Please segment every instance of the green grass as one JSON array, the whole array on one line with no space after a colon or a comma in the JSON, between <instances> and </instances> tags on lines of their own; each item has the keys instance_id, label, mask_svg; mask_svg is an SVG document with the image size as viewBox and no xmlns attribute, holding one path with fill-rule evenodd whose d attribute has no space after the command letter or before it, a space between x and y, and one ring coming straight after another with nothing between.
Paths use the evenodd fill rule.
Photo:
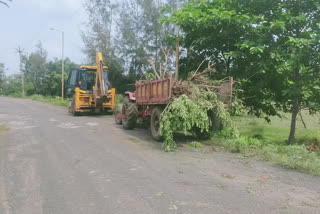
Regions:
<instances>
[{"instance_id":1,"label":"green grass","mask_svg":"<svg viewBox=\"0 0 320 214\"><path fill-rule=\"evenodd\" d=\"M271 118L271 122L268 123L264 120L249 116L245 117L235 117L234 121L240 132L240 137L235 139L219 139L215 138L211 143L223 145L228 150L232 152L239 152L249 156L257 156L265 160L270 161L284 167L310 173L314 175L320 176L320 115L309 116L307 112L303 112L303 118L307 126L307 129L304 128L300 119L298 117L296 133L296 141L294 145L287 145L287 140L289 135L290 119L290 114L283 114L282 118L275 117Z\"/></svg>"},{"instance_id":2,"label":"green grass","mask_svg":"<svg viewBox=\"0 0 320 214\"><path fill-rule=\"evenodd\" d=\"M69 98L64 98L64 101L61 100L61 97L57 96L50 96L36 95L26 96L22 97L20 92L16 94L15 94L10 95L10 97L21 98L30 99L46 103L54 104L55 105L67 107ZM123 100L124 99L122 94L117 94L116 97L116 109L121 107Z\"/></svg>"},{"instance_id":3,"label":"green grass","mask_svg":"<svg viewBox=\"0 0 320 214\"><path fill-rule=\"evenodd\" d=\"M123 103L124 97L122 94L116 94L116 107L114 108L119 109L120 109Z\"/></svg>"},{"instance_id":4,"label":"green grass","mask_svg":"<svg viewBox=\"0 0 320 214\"><path fill-rule=\"evenodd\" d=\"M34 100L46 103L55 104L53 105L63 106L67 107L68 105L68 100L69 100L68 98L64 98L64 99L62 102L61 97L57 96L53 97L40 95L33 95L31 96L27 96L23 98L25 98Z\"/></svg>"},{"instance_id":5,"label":"green grass","mask_svg":"<svg viewBox=\"0 0 320 214\"><path fill-rule=\"evenodd\" d=\"M282 118L276 117L271 117L271 122L267 123L264 119L259 119L251 116L243 117L235 117L234 120L239 130L242 135L261 139L262 137L264 140L271 141L277 143L284 143L287 141L289 134L289 130L291 119L291 114L283 114ZM314 138L320 138L320 115L310 115L306 112L303 112L303 118L306 124L307 129L304 128L299 116L297 121L296 136L297 141Z\"/></svg>"},{"instance_id":6,"label":"green grass","mask_svg":"<svg viewBox=\"0 0 320 214\"><path fill-rule=\"evenodd\" d=\"M189 142L188 146L198 149L198 148L202 148L202 147L201 143L194 141L190 143Z\"/></svg>"},{"instance_id":7,"label":"green grass","mask_svg":"<svg viewBox=\"0 0 320 214\"><path fill-rule=\"evenodd\" d=\"M46 103L54 104L55 105L67 107L68 106L68 102L69 98L65 97L63 102L61 99L61 97L57 96L50 96L36 95L26 96L22 97L20 92L16 94L12 94L8 97L21 98L26 99L30 99Z\"/></svg>"},{"instance_id":8,"label":"green grass","mask_svg":"<svg viewBox=\"0 0 320 214\"><path fill-rule=\"evenodd\" d=\"M0 133L4 132L8 130L8 127L2 124L0 124Z\"/></svg>"}]
</instances>

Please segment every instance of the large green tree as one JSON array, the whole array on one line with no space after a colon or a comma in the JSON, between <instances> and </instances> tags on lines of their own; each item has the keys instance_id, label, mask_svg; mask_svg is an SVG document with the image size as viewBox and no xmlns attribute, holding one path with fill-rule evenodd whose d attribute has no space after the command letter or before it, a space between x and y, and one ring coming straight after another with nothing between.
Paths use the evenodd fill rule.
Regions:
<instances>
[{"instance_id":1,"label":"large green tree","mask_svg":"<svg viewBox=\"0 0 320 214\"><path fill-rule=\"evenodd\" d=\"M28 95L36 94L54 96L61 96L61 73L62 61L55 58L51 61L48 61L47 56L47 52L42 46L40 41L36 46L36 50L27 56L23 56L23 61L24 67L23 71L25 75L25 88ZM67 87L67 79L70 72L72 68L79 68L79 65L74 63L67 57L64 61L64 86Z\"/></svg>"},{"instance_id":2,"label":"large green tree","mask_svg":"<svg viewBox=\"0 0 320 214\"><path fill-rule=\"evenodd\" d=\"M120 92L124 92L123 84L128 81L123 75L124 71L123 66L123 60L116 54L116 50L113 37L112 36L115 30L114 28L115 18L117 13L118 3L114 3L108 0L89 0L85 2L85 7L89 17L86 30L83 31L81 35L84 43L83 53L87 56L88 64L96 65L96 52L98 51L102 52L104 60L104 64L109 67L109 78L112 86L116 88Z\"/></svg>"},{"instance_id":3,"label":"large green tree","mask_svg":"<svg viewBox=\"0 0 320 214\"><path fill-rule=\"evenodd\" d=\"M2 95L9 96L22 96L21 78L21 76L19 75L8 75L3 82L0 87L0 94Z\"/></svg>"},{"instance_id":4,"label":"large green tree","mask_svg":"<svg viewBox=\"0 0 320 214\"><path fill-rule=\"evenodd\" d=\"M61 73L62 61L56 58L48 62L47 56L47 52L42 46L40 41L36 46L36 50L28 55L23 55L22 59L23 63L23 66L25 89L27 95L31 95L36 94L50 96L61 96ZM4 64L0 63L0 94L8 95L21 96L21 75L10 75L5 78L4 73L5 68ZM79 68L79 65L73 62L67 57L66 57L64 61L64 79L65 93L67 90L67 82L68 76L72 68Z\"/></svg>"},{"instance_id":5,"label":"large green tree","mask_svg":"<svg viewBox=\"0 0 320 214\"><path fill-rule=\"evenodd\" d=\"M119 1L97 0L87 0L85 5L89 18L88 24L86 30L82 32L82 37L84 44L84 52L90 60L89 63L94 63L95 51L102 51L104 56L106 65L110 67L111 84L117 88L127 89L126 84L134 85L134 82L143 76L143 70L147 71L153 71L147 60L148 59L156 64L157 69L159 69L159 64L163 60L162 48L166 49L171 45L165 41L168 32L172 33L174 29L171 25L165 25L161 26L160 22L161 12L161 7L167 3L174 8L178 3L173 0L123 0Z\"/></svg>"},{"instance_id":6,"label":"large green tree","mask_svg":"<svg viewBox=\"0 0 320 214\"><path fill-rule=\"evenodd\" d=\"M242 80L242 86L244 90L243 97L246 104L255 115L277 115L279 110L292 112L291 129L288 141L291 145L294 141L296 118L299 111L303 108L309 109L311 113L319 110L320 86L319 57L320 25L319 2L315 0L306 0L302 1L292 0L216 0L214 1L192 1L183 5L182 9L175 12L172 16L165 18L166 22L178 24L183 30L183 46L186 51L185 57L182 61L182 67L186 73L198 66L203 58L209 58L216 61L218 71L216 75L220 77L231 75L238 79Z\"/></svg>"},{"instance_id":7,"label":"large green tree","mask_svg":"<svg viewBox=\"0 0 320 214\"><path fill-rule=\"evenodd\" d=\"M37 94L48 95L49 81L49 77L48 70L46 66L47 58L47 53L44 49L40 40L36 46L36 51L32 53L27 57L25 59L25 69L24 69L26 84L25 83L27 95L28 94Z\"/></svg>"},{"instance_id":8,"label":"large green tree","mask_svg":"<svg viewBox=\"0 0 320 214\"><path fill-rule=\"evenodd\" d=\"M61 73L62 75L61 69L62 65L62 61L56 58L46 63L46 67L48 71L48 86L46 90L48 90L47 93L52 96L61 96ZM78 67L80 66L73 62L67 57L64 61L64 92L68 91L67 90L67 81L70 71L74 68L80 68Z\"/></svg>"}]
</instances>

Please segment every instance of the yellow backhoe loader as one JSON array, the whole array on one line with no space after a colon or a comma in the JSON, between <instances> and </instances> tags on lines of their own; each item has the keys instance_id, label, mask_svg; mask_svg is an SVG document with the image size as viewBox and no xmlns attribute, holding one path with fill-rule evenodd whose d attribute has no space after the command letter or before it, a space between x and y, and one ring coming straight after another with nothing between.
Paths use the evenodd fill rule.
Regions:
<instances>
[{"instance_id":1,"label":"yellow backhoe loader","mask_svg":"<svg viewBox=\"0 0 320 214\"><path fill-rule=\"evenodd\" d=\"M73 69L70 73L68 79L68 94L70 98L68 107L70 113L76 116L81 112L112 112L115 107L115 88L111 88L110 83L108 79L108 67L103 65L103 60L101 52L96 52L96 66L81 66L80 69Z\"/></svg>"}]
</instances>

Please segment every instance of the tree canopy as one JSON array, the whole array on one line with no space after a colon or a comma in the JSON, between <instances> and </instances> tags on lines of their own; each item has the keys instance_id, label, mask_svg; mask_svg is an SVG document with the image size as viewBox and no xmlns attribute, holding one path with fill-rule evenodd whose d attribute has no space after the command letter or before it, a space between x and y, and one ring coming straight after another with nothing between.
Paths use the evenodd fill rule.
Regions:
<instances>
[{"instance_id":1,"label":"tree canopy","mask_svg":"<svg viewBox=\"0 0 320 214\"><path fill-rule=\"evenodd\" d=\"M161 26L160 22L161 12L161 7L167 4L171 7L176 7L178 1L170 0L147 0L145 1L137 0L107 1L93 0L94 1L87 0L85 5L89 18L86 29L82 33L82 37L84 44L83 52L87 57L89 63L94 63L95 51L102 51L105 59L105 64L110 67L110 72L111 76L110 81L116 87L117 91L122 92L128 89L128 85L134 85L135 81L140 79L146 72L152 72L152 67L148 62L150 59L159 69L159 63L165 60L161 49L168 49L173 45L167 41L167 33L173 33L174 29L171 25L165 25ZM173 60L169 57L169 64L171 65Z\"/></svg>"},{"instance_id":2,"label":"tree canopy","mask_svg":"<svg viewBox=\"0 0 320 214\"><path fill-rule=\"evenodd\" d=\"M183 31L183 46L186 52L184 59L182 60L184 72L188 72L198 66L203 58L209 58L217 62L218 76L222 77L230 75L241 81L241 86L243 90L242 98L251 111L258 116L279 115L279 111L292 112L292 122L289 143L293 143L296 118L299 111L303 108L308 108L311 114L319 110L320 94L319 82L320 78L319 65L320 25L319 2L315 0L306 0L302 1L292 0L231 0L197 1L191 0L181 8L163 20L168 23L173 23L181 27ZM172 10L168 6L167 11Z\"/></svg>"},{"instance_id":3,"label":"tree canopy","mask_svg":"<svg viewBox=\"0 0 320 214\"><path fill-rule=\"evenodd\" d=\"M61 96L61 60L55 59L49 61L47 58L47 52L42 46L40 41L36 46L36 50L28 55L23 55L23 69L25 84L25 90L27 95L32 95L34 94L52 96ZM21 96L21 74L12 75L5 77L3 72L5 68L4 64L0 64L0 93L4 95L10 95ZM64 75L65 85L69 74L72 68L77 68L80 66L70 61L69 57L64 60L64 67L65 71Z\"/></svg>"}]
</instances>

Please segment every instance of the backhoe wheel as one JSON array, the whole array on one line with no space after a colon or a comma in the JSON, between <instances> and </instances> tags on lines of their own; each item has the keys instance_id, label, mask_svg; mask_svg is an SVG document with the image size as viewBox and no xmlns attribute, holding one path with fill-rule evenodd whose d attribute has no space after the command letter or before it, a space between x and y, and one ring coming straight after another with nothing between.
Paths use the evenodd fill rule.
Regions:
<instances>
[{"instance_id":1,"label":"backhoe wheel","mask_svg":"<svg viewBox=\"0 0 320 214\"><path fill-rule=\"evenodd\" d=\"M115 123L118 125L122 125L122 117L121 110L116 110L115 113Z\"/></svg>"},{"instance_id":2,"label":"backhoe wheel","mask_svg":"<svg viewBox=\"0 0 320 214\"><path fill-rule=\"evenodd\" d=\"M129 97L125 96L124 101L122 108L122 118L121 116L123 128L128 130L133 129L135 128L137 120L137 106L135 102L131 101L130 101Z\"/></svg>"},{"instance_id":3,"label":"backhoe wheel","mask_svg":"<svg viewBox=\"0 0 320 214\"><path fill-rule=\"evenodd\" d=\"M71 113L72 113L73 107L73 99L69 99L68 102L68 112Z\"/></svg>"},{"instance_id":4,"label":"backhoe wheel","mask_svg":"<svg viewBox=\"0 0 320 214\"><path fill-rule=\"evenodd\" d=\"M75 95L73 95L72 103L71 108L71 112L73 115L74 116L78 116L79 114L80 113L76 112L75 99Z\"/></svg>"},{"instance_id":5,"label":"backhoe wheel","mask_svg":"<svg viewBox=\"0 0 320 214\"><path fill-rule=\"evenodd\" d=\"M161 141L162 139L161 135L159 134L160 126L160 116L162 112L162 108L158 107L156 107L152 109L151 116L151 122L150 124L151 132L153 139L157 141Z\"/></svg>"}]
</instances>

